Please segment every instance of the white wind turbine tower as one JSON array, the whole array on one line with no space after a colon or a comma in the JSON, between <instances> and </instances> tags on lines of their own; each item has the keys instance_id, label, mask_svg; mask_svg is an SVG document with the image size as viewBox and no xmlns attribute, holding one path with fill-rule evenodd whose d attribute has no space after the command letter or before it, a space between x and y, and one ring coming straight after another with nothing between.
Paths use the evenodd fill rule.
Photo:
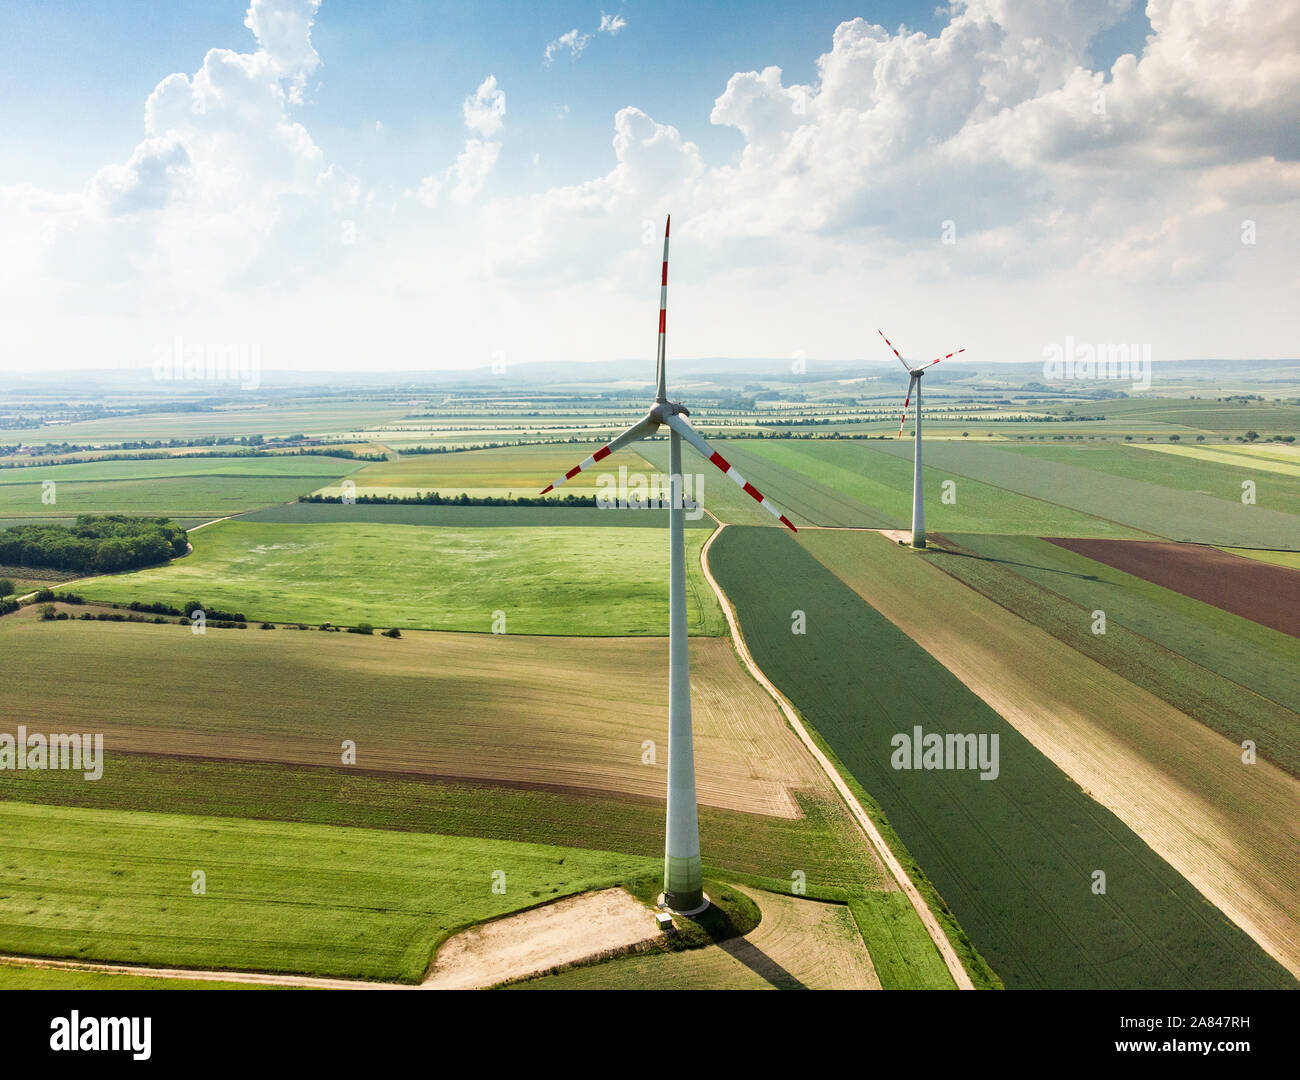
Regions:
<instances>
[{"instance_id":1,"label":"white wind turbine tower","mask_svg":"<svg viewBox=\"0 0 1300 1080\"><path fill-rule=\"evenodd\" d=\"M669 752L667 774L667 817L664 874L664 905L691 915L708 905L704 896L699 839L690 699L681 443L684 439L794 532L796 527L704 440L686 420L690 412L679 402L670 402L666 397L665 350L667 275L670 215L665 230L658 337L656 399L646 416L544 490L543 495L622 448L655 434L663 425L670 430L670 506L669 510L670 574Z\"/></svg>"},{"instance_id":2,"label":"white wind turbine tower","mask_svg":"<svg viewBox=\"0 0 1300 1080\"><path fill-rule=\"evenodd\" d=\"M914 388L916 397L916 418L914 434L914 470L912 532L911 544L913 548L925 548L926 544L924 517L922 477L923 473L922 456L922 433L921 429L922 411L921 378L925 371L942 361L965 351L961 349L914 368L908 365L882 331L877 331L910 375L908 391L903 408L898 436L902 435L908 409Z\"/></svg>"}]
</instances>

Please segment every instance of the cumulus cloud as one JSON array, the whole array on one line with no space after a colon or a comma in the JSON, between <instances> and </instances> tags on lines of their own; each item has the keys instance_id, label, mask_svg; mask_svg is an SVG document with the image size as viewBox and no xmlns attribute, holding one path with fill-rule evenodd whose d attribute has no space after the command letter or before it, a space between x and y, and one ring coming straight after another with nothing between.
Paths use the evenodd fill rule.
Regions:
<instances>
[{"instance_id":1,"label":"cumulus cloud","mask_svg":"<svg viewBox=\"0 0 1300 1080\"><path fill-rule=\"evenodd\" d=\"M10 189L0 195L0 212L44 214L48 242L29 250L30 269L58 280L115 288L128 280L142 283L133 301L163 304L168 295L296 278L311 267L301 261L302 242L287 235L310 225L319 235L337 236L337 217L350 213L361 193L357 181L327 164L319 147L290 113L310 74L321 64L309 37L319 0L252 0L245 19L259 46L251 53L212 48L194 74L173 73L158 83L144 104L144 137L125 162L105 165L89 179L80 195L61 200L56 210L29 190Z\"/></svg>"},{"instance_id":2,"label":"cumulus cloud","mask_svg":"<svg viewBox=\"0 0 1300 1080\"><path fill-rule=\"evenodd\" d=\"M465 126L485 139L497 133L502 127L506 110L506 101L504 93L499 89L495 75L489 75L473 94L465 99L462 108Z\"/></svg>"},{"instance_id":3,"label":"cumulus cloud","mask_svg":"<svg viewBox=\"0 0 1300 1080\"><path fill-rule=\"evenodd\" d=\"M839 25L810 85L787 84L779 67L734 74L715 102L711 121L738 130L745 142L737 160L706 169L695 146L662 134L674 130L626 108L615 117L615 166L604 178L551 192L535 203L539 212L620 214L628 192L676 208L699 235L717 242L811 234L840 240L852 234L902 253L926 241L929 259L969 270L1027 272L1036 257L1058 264L1122 266L1136 236L1144 237L1145 255L1131 264L1135 274L1167 272L1177 261L1187 267L1185 218L1209 212L1219 188L1297 193L1293 169L1279 162L1299 156L1300 132L1293 120L1300 97L1300 8L1257 0L1154 0L1147 6L1153 34L1141 56L1121 56L1109 73L1088 70L1085 58L1091 38L1126 15L1129 0L1072 0L1049 9L1002 0L958 2L947 26L937 35L887 30L859 17ZM945 220L953 221L962 241L950 252L931 245ZM652 155L632 131L651 131Z\"/></svg>"},{"instance_id":4,"label":"cumulus cloud","mask_svg":"<svg viewBox=\"0 0 1300 1080\"><path fill-rule=\"evenodd\" d=\"M472 95L466 97L462 106L464 124L471 133L455 163L440 173L423 178L418 188L409 193L428 208L436 208L441 193L450 186L450 198L458 204L469 203L482 190L500 155L502 142L489 138L502 130L506 111L506 96L498 86L495 75L489 74Z\"/></svg>"},{"instance_id":5,"label":"cumulus cloud","mask_svg":"<svg viewBox=\"0 0 1300 1080\"><path fill-rule=\"evenodd\" d=\"M257 43L252 51L211 50L195 73L170 75L149 96L140 144L66 195L21 185L0 190L0 223L9 242L0 275L10 297L68 294L74 301L52 307L118 314L168 295L252 297L248 285L314 279L322 297L378 290L389 305L372 325L402 327L404 310L437 314L441 341L460 333L470 352L489 339L519 355L544 356L549 344L527 329L549 319L561 354L571 356L581 327L581 355L618 355L647 280L656 282L656 234L672 209L679 254L678 330L698 354L862 353L856 327L867 309L927 322L937 308L1031 358L1063 333L1104 341L1094 322L1122 321L1112 339L1181 341L1183 353L1231 352L1244 325L1258 347L1293 351L1293 332L1282 314L1294 294L1300 212L1300 8L1257 0L1149 0L1150 35L1140 50L1096 71L1088 61L1091 43L1130 12L1129 0L1067 0L1048 6L1003 0L956 0L936 35L845 20L803 82L762 61L719 82L709 120L736 133L737 150L712 161L684 134L701 116L655 116L625 100L614 109L609 165L581 182L540 190L499 191L490 181L500 161L507 99L492 74L463 99L464 146L400 198L387 201L327 161L295 110L322 65L311 40L315 1L253 0L246 21ZM367 279L345 280L348 251L337 243L338 222L396 222ZM575 56L623 28L622 16L602 15L601 26L560 36L546 57ZM321 325L338 328L337 312L321 298ZM411 201L456 211L425 215ZM506 342L517 315L521 337ZM774 331L797 326L793 341Z\"/></svg>"}]
</instances>

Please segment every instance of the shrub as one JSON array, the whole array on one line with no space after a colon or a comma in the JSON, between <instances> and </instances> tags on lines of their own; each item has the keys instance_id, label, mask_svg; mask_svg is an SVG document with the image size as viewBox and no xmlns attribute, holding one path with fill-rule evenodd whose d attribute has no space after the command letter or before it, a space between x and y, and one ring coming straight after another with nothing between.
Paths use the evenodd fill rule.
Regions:
<instances>
[{"instance_id":1,"label":"shrub","mask_svg":"<svg viewBox=\"0 0 1300 1080\"><path fill-rule=\"evenodd\" d=\"M383 632L383 636L391 638L401 638L401 633L398 628L392 628Z\"/></svg>"},{"instance_id":2,"label":"shrub","mask_svg":"<svg viewBox=\"0 0 1300 1080\"><path fill-rule=\"evenodd\" d=\"M53 604L47 603L42 607L41 611L42 619L47 621L55 619L56 615L56 610Z\"/></svg>"},{"instance_id":3,"label":"shrub","mask_svg":"<svg viewBox=\"0 0 1300 1080\"><path fill-rule=\"evenodd\" d=\"M16 591L15 584L10 578L0 578L0 597L8 596Z\"/></svg>"},{"instance_id":4,"label":"shrub","mask_svg":"<svg viewBox=\"0 0 1300 1080\"><path fill-rule=\"evenodd\" d=\"M373 635L374 630L372 625L367 623L361 623L354 627L348 628L347 632L352 633L368 635Z\"/></svg>"}]
</instances>

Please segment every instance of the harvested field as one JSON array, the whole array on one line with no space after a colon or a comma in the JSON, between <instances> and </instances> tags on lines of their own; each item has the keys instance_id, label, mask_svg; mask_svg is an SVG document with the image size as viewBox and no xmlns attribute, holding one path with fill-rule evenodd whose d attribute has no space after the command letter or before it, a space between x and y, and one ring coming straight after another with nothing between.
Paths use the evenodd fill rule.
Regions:
<instances>
[{"instance_id":1,"label":"harvested field","mask_svg":"<svg viewBox=\"0 0 1300 1080\"><path fill-rule=\"evenodd\" d=\"M1051 542L1086 557L1287 634L1300 638L1300 574L1289 568L1239 556L1209 546L1154 542L1046 537Z\"/></svg>"},{"instance_id":2,"label":"harvested field","mask_svg":"<svg viewBox=\"0 0 1300 1080\"><path fill-rule=\"evenodd\" d=\"M481 989L650 941L661 936L650 909L621 888L613 888L570 898L472 927L449 938L437 951L432 969L421 988L434 990Z\"/></svg>"},{"instance_id":3,"label":"harvested field","mask_svg":"<svg viewBox=\"0 0 1300 1080\"><path fill-rule=\"evenodd\" d=\"M0 647L12 669L41 673L39 677L0 684L0 712L6 723L43 731L54 718L103 733L109 750L225 759L339 766L341 740L356 741L358 769L496 781L663 798L666 762L667 639L589 639L410 633L398 640L312 631L212 630L200 637L177 625L51 622L10 617L0 621ZM697 639L691 647L699 800L705 805L792 818L800 813L791 790L826 787L820 773L771 700L747 674L724 639ZM646 739L655 743L655 764L644 764Z\"/></svg>"}]
</instances>

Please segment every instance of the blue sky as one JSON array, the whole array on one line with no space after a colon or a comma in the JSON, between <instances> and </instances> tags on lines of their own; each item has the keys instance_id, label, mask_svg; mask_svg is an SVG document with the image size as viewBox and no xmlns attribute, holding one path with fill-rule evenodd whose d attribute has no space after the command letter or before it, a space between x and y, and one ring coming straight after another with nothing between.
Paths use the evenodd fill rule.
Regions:
<instances>
[{"instance_id":1,"label":"blue sky","mask_svg":"<svg viewBox=\"0 0 1300 1080\"><path fill-rule=\"evenodd\" d=\"M501 352L520 359L603 358L633 354L655 257L645 235L669 208L675 212L673 351L689 355L805 355L840 362L869 352L868 332L887 318L914 353L968 345L970 359L1032 359L1060 340L1150 342L1157 357L1294 354L1296 340L1282 312L1296 284L1300 12L1261 0L1238 0L1232 12L1212 0L963 1L950 8L905 3L418 3L413 0L178 0L170 4L8 1L0 10L0 224L10 238L0 268L16 314L0 332L0 367L143 363L155 342L188 337L265 343L271 366L471 366Z\"/></svg>"},{"instance_id":2,"label":"blue sky","mask_svg":"<svg viewBox=\"0 0 1300 1080\"><path fill-rule=\"evenodd\" d=\"M709 124L708 109L733 72L779 65L790 82L809 82L837 24L860 15L880 24L936 34L946 22L933 3L837 3L814 5L755 0L745 3L509 3L329 0L319 13L311 36L325 68L300 116L331 159L408 186L457 146L462 132L452 119L467 89L492 71L508 90L517 138L500 162L506 181L530 170L529 183L573 184L608 163L611 118L616 107L630 103L671 122L719 163L739 153L744 143L734 130ZM0 183L24 181L76 189L105 161L127 155L140 137L142 103L158 82L173 71L194 71L209 48L248 49L252 34L243 24L245 0L174 0L165 4L9 0L0 9L0 40L7 44L0 74ZM1149 26L1140 6L1096 38L1089 57L1106 66L1121 52L1139 50ZM542 58L546 44L573 27L590 34L606 11L628 21L624 32L592 42L577 59L563 54L547 66ZM532 154L541 154L541 169L532 172ZM375 134L375 121L385 124L386 136Z\"/></svg>"}]
</instances>

